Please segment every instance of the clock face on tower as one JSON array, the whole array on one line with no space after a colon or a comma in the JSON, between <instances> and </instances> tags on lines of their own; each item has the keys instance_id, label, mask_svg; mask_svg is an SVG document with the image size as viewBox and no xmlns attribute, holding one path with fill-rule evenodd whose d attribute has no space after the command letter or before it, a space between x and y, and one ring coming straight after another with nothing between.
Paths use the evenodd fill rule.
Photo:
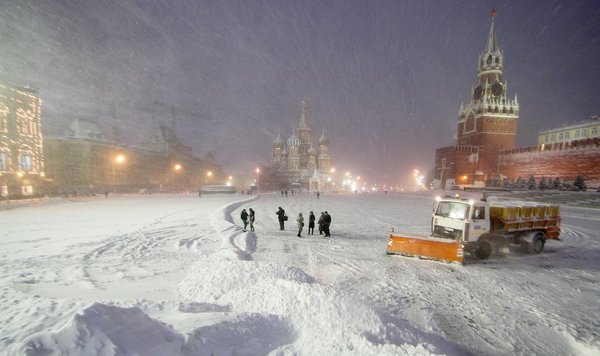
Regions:
<instances>
[{"instance_id":1,"label":"clock face on tower","mask_svg":"<svg viewBox=\"0 0 600 356\"><path fill-rule=\"evenodd\" d=\"M478 85L475 89L473 93L473 97L475 100L479 100L481 97L483 93L483 89L481 85Z\"/></svg>"},{"instance_id":2,"label":"clock face on tower","mask_svg":"<svg viewBox=\"0 0 600 356\"><path fill-rule=\"evenodd\" d=\"M494 97L498 97L502 95L504 90L503 85L499 82L497 81L493 83L491 87L491 95Z\"/></svg>"}]
</instances>

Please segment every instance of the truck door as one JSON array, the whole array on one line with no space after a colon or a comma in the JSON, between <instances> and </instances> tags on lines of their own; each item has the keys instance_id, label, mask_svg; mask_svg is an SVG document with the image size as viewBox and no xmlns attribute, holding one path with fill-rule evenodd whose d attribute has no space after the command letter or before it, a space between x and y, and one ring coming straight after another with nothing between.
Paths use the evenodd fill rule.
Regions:
<instances>
[{"instance_id":1,"label":"truck door","mask_svg":"<svg viewBox=\"0 0 600 356\"><path fill-rule=\"evenodd\" d=\"M468 241L477 241L482 234L489 232L490 227L489 216L489 208L484 204L479 204L477 203L471 206L471 212L469 220L469 227L468 236L466 233L465 240Z\"/></svg>"}]
</instances>

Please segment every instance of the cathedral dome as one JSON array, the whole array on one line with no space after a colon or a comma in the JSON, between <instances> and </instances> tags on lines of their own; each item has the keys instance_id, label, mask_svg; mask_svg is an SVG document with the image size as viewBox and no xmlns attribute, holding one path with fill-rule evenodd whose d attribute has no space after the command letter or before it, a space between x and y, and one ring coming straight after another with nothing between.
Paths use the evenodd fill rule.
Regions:
<instances>
[{"instance_id":1,"label":"cathedral dome","mask_svg":"<svg viewBox=\"0 0 600 356\"><path fill-rule=\"evenodd\" d=\"M317 150L313 147L312 143L310 147L307 151L307 154L310 156L316 156L317 154Z\"/></svg>"},{"instance_id":2,"label":"cathedral dome","mask_svg":"<svg viewBox=\"0 0 600 356\"><path fill-rule=\"evenodd\" d=\"M288 138L287 143L287 145L290 147L297 147L301 145L301 141L300 140L295 134L295 132Z\"/></svg>"},{"instance_id":3,"label":"cathedral dome","mask_svg":"<svg viewBox=\"0 0 600 356\"><path fill-rule=\"evenodd\" d=\"M324 129L322 133L322 134L319 140L319 144L322 145L328 145L329 143L329 139L325 136L324 131Z\"/></svg>"}]
</instances>

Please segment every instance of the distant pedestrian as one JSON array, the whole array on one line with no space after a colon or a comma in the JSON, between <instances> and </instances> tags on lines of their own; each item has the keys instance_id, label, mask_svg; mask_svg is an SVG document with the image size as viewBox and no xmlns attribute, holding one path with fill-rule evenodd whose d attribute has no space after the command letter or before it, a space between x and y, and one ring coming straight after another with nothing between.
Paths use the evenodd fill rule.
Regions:
<instances>
[{"instance_id":1,"label":"distant pedestrian","mask_svg":"<svg viewBox=\"0 0 600 356\"><path fill-rule=\"evenodd\" d=\"M304 219L301 212L299 214L296 220L298 229L298 232L297 237L302 237L301 234L302 231L304 226Z\"/></svg>"},{"instance_id":2,"label":"distant pedestrian","mask_svg":"<svg viewBox=\"0 0 600 356\"><path fill-rule=\"evenodd\" d=\"M320 192L317 192L316 194L317 198L318 200L320 196Z\"/></svg>"},{"instance_id":3,"label":"distant pedestrian","mask_svg":"<svg viewBox=\"0 0 600 356\"><path fill-rule=\"evenodd\" d=\"M318 221L319 231L320 235L322 235L324 230L324 212L321 212L321 213L320 217Z\"/></svg>"},{"instance_id":4,"label":"distant pedestrian","mask_svg":"<svg viewBox=\"0 0 600 356\"><path fill-rule=\"evenodd\" d=\"M284 191L282 189L281 191L281 197L285 196L284 195Z\"/></svg>"},{"instance_id":5,"label":"distant pedestrian","mask_svg":"<svg viewBox=\"0 0 600 356\"><path fill-rule=\"evenodd\" d=\"M245 233L248 222L248 214L244 208L241 213L241 219L243 222L244 226L243 230Z\"/></svg>"},{"instance_id":6,"label":"distant pedestrian","mask_svg":"<svg viewBox=\"0 0 600 356\"><path fill-rule=\"evenodd\" d=\"M285 190L285 195L287 198L288 194L288 190Z\"/></svg>"},{"instance_id":7,"label":"distant pedestrian","mask_svg":"<svg viewBox=\"0 0 600 356\"><path fill-rule=\"evenodd\" d=\"M284 229L284 221L287 220L287 217L284 210L280 207L278 207L276 214L278 217L278 219L280 227L280 231L283 231Z\"/></svg>"},{"instance_id":8,"label":"distant pedestrian","mask_svg":"<svg viewBox=\"0 0 600 356\"><path fill-rule=\"evenodd\" d=\"M198 193L199 198L201 198L201 190L199 190Z\"/></svg>"},{"instance_id":9,"label":"distant pedestrian","mask_svg":"<svg viewBox=\"0 0 600 356\"><path fill-rule=\"evenodd\" d=\"M324 216L324 229L325 237L330 237L330 231L331 217L327 211L325 211Z\"/></svg>"},{"instance_id":10,"label":"distant pedestrian","mask_svg":"<svg viewBox=\"0 0 600 356\"><path fill-rule=\"evenodd\" d=\"M255 212L252 208L249 208L249 217L250 231L254 232Z\"/></svg>"},{"instance_id":11,"label":"distant pedestrian","mask_svg":"<svg viewBox=\"0 0 600 356\"><path fill-rule=\"evenodd\" d=\"M312 210L311 212L310 210L309 219L308 234L310 235L314 235L315 220L315 216Z\"/></svg>"}]
</instances>

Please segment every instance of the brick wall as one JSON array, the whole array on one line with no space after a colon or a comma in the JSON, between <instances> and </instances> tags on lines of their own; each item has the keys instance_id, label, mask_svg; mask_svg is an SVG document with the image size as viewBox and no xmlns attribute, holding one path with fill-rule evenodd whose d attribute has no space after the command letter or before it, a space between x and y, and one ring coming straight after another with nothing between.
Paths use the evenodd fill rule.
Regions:
<instances>
[{"instance_id":1,"label":"brick wall","mask_svg":"<svg viewBox=\"0 0 600 356\"><path fill-rule=\"evenodd\" d=\"M596 187L600 185L600 139L574 141L569 144L559 144L542 148L537 146L511 149L502 151L500 157L500 173L510 178L516 178L521 177L525 179L532 175L537 179L543 176L550 178L558 177L562 180L568 180L572 182L576 176L582 175L588 185Z\"/></svg>"}]
</instances>

